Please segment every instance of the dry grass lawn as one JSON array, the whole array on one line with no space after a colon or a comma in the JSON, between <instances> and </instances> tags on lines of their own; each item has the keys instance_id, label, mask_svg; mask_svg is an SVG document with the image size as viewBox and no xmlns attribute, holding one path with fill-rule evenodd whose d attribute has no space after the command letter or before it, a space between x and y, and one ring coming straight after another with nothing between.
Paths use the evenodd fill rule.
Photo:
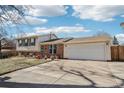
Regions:
<instances>
[{"instance_id":1,"label":"dry grass lawn","mask_svg":"<svg viewBox=\"0 0 124 93\"><path fill-rule=\"evenodd\" d=\"M23 57L11 57L13 58L3 59L1 60L0 58L0 75L4 74L5 73L9 72L23 68L24 68L36 65L46 62L40 59L27 58Z\"/></svg>"}]
</instances>

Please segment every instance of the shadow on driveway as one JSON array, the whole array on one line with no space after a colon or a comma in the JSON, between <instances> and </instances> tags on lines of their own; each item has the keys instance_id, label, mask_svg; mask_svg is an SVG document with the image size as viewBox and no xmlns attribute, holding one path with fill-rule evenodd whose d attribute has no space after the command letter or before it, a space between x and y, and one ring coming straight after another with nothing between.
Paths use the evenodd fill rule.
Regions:
<instances>
[{"instance_id":1,"label":"shadow on driveway","mask_svg":"<svg viewBox=\"0 0 124 93\"><path fill-rule=\"evenodd\" d=\"M122 81L118 84L117 84L114 86L107 87L103 86L104 87L97 86L96 82L91 79L79 70L72 69L70 70L64 69L64 67L62 66L58 66L61 71L64 72L78 76L79 76L88 81L92 84L88 85L77 85L61 84L46 84L30 83L26 83L14 82L6 81L12 78L10 77L0 77L0 87L13 88L119 88L124 86L124 79L112 74L113 73L109 73L108 76L114 79L116 79ZM102 73L95 72L91 70L89 70L87 71L94 75L99 75ZM60 77L59 79L61 79Z\"/></svg>"},{"instance_id":2,"label":"shadow on driveway","mask_svg":"<svg viewBox=\"0 0 124 93\"><path fill-rule=\"evenodd\" d=\"M5 81L11 79L11 77L8 77L0 78L0 87L9 88L108 88L108 87L102 87L96 86L94 82L88 78L84 76L84 75L79 72L76 73L80 73L81 76L91 82L91 85L75 85L61 84L44 84L30 83L25 83L15 82ZM113 75L111 76L117 79L121 80L121 84L115 86L109 87L109 88L118 88L124 85L124 79L122 79L116 76Z\"/></svg>"}]
</instances>

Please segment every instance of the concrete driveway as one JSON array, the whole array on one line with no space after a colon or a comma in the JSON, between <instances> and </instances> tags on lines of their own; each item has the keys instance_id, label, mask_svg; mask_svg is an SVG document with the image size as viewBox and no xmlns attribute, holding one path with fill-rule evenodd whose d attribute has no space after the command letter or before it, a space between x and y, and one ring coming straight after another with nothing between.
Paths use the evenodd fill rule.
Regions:
<instances>
[{"instance_id":1,"label":"concrete driveway","mask_svg":"<svg viewBox=\"0 0 124 93\"><path fill-rule=\"evenodd\" d=\"M108 62L92 61L88 61L70 60L57 60L59 61L54 61L36 66L21 70L17 71L1 76L0 77L0 87L12 87L17 88L15 87L26 88L45 88L55 88L59 87L61 88L65 87L72 88L79 88L83 87L87 88L92 87L124 87L124 62Z\"/></svg>"}]
</instances>

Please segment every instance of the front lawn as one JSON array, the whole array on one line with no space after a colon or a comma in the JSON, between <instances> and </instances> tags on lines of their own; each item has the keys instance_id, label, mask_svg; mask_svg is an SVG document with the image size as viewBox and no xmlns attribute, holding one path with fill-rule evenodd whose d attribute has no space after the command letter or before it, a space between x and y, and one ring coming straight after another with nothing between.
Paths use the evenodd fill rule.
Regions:
<instances>
[{"instance_id":1,"label":"front lawn","mask_svg":"<svg viewBox=\"0 0 124 93\"><path fill-rule=\"evenodd\" d=\"M11 57L13 58L4 59L0 59L0 75L4 74L5 73L6 73L20 69L25 68L36 65L46 62L48 61L44 61L40 59L27 58L23 57Z\"/></svg>"}]
</instances>

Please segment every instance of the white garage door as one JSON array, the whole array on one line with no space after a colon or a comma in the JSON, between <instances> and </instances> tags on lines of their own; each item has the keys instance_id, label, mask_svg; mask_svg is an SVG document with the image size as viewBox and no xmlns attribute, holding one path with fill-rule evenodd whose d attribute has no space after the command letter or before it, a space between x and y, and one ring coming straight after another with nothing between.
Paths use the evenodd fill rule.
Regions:
<instances>
[{"instance_id":1,"label":"white garage door","mask_svg":"<svg viewBox=\"0 0 124 93\"><path fill-rule=\"evenodd\" d=\"M105 48L106 50L105 45L106 47L105 43L90 43L86 44L69 44L64 46L64 58L75 59L84 59L99 60L106 60L105 55Z\"/></svg>"}]
</instances>

